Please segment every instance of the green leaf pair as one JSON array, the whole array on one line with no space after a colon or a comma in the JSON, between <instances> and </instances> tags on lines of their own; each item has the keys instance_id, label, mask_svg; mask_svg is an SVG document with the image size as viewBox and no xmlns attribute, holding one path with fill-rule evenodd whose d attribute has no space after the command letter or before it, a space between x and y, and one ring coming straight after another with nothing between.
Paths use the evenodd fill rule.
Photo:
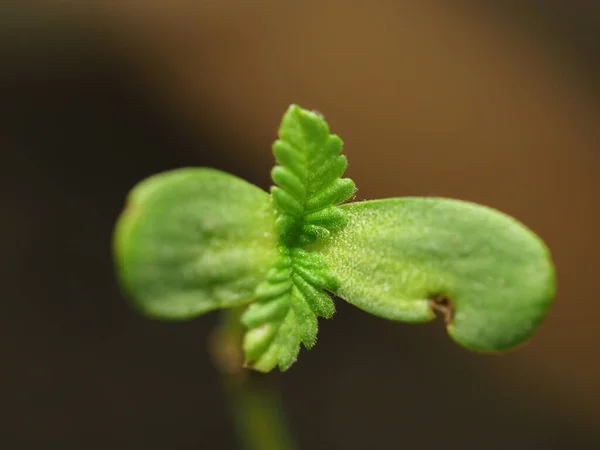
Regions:
<instances>
[{"instance_id":1,"label":"green leaf pair","mask_svg":"<svg viewBox=\"0 0 600 450\"><path fill-rule=\"evenodd\" d=\"M135 307L150 317L172 320L189 319L214 309L249 305L241 320L246 329L244 348L247 366L266 372L277 366L284 371L296 360L301 344L310 349L316 341L318 317L331 317L336 311L329 292L368 312L384 318L408 322L424 322L435 318L435 309L444 312L451 337L462 346L479 351L502 351L524 342L541 323L555 294L554 269L543 241L516 220L497 211L471 203L442 198L401 198L341 204L355 194L354 182L341 178L347 166L340 138L331 134L322 116L293 105L286 111L273 149L278 164L271 173L276 185L270 194L232 175L206 168L179 169L148 178L133 189L115 230L115 252L119 276Z\"/></svg>"}]
</instances>

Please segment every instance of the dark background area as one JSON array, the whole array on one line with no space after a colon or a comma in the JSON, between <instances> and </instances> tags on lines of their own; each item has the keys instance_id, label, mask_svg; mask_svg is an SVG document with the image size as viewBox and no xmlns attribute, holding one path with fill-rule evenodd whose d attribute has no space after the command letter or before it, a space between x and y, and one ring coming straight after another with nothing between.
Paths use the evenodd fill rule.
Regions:
<instances>
[{"instance_id":1,"label":"dark background area","mask_svg":"<svg viewBox=\"0 0 600 450\"><path fill-rule=\"evenodd\" d=\"M335 320L321 322L318 346L302 355L289 372L266 377L281 384L292 427L302 449L362 449L366 448L539 450L600 448L600 347L597 256L600 249L597 177L599 173L600 9L591 2L499 2L372 1L359 6L339 0L295 2L188 1L112 2L88 1L82 7L51 0L0 4L0 449L232 449L237 447L218 373L209 359L206 342L218 314L183 323L162 323L137 317L117 288L111 258L111 232L128 190L138 181L155 172L183 166L210 166L237 174L267 189L272 158L270 148L281 114L292 101L323 112L344 142L360 198L412 195L440 195L485 203L516 216L547 240L558 268L559 296L544 327L526 347L502 356L479 356L460 349L446 337L441 323L417 326L376 319L339 301Z\"/></svg>"}]
</instances>

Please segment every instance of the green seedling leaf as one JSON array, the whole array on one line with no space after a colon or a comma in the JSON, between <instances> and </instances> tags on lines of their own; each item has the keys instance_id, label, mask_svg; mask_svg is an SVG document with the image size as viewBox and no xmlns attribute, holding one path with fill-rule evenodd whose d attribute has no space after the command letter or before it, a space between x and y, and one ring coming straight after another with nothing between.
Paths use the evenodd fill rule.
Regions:
<instances>
[{"instance_id":1,"label":"green seedling leaf","mask_svg":"<svg viewBox=\"0 0 600 450\"><path fill-rule=\"evenodd\" d=\"M489 208L457 200L433 198L401 198L340 205L354 195L354 182L342 177L348 162L342 152L343 141L331 132L322 116L293 105L285 112L273 150L277 163L272 173L271 195L234 176L206 168L182 169L160 174L141 182L128 196L127 207L117 222L114 238L114 251L119 277L134 306L148 316L169 320L188 319L214 309L240 306L246 309L239 319L245 330L243 344L246 366L265 372L277 367L285 371L297 358L301 344L310 349L316 342L319 317L330 318L336 310L328 291L375 315L389 319L410 322L432 321L437 310L445 317L449 334L461 345L477 351L503 351L524 342L541 323L555 294L554 269L547 249L535 234L511 217Z\"/></svg>"},{"instance_id":2,"label":"green seedling leaf","mask_svg":"<svg viewBox=\"0 0 600 450\"><path fill-rule=\"evenodd\" d=\"M244 348L247 365L261 371L269 371L277 366L282 370L287 369L297 358L301 343L308 349L315 344L318 326L316 317L331 317L335 310L333 302L324 289L337 289L337 280L328 271L322 259L303 250L306 244L326 241L332 232L339 230L345 225L345 215L337 205L351 197L356 189L352 180L340 178L347 166L346 156L341 155L343 143L338 136L330 134L327 122L319 115L292 104L283 118L279 132L279 138L272 147L278 164L272 171L273 181L277 184L271 191L278 212L277 229L280 236L279 256L273 264L265 281L257 288L255 301L243 316L242 321L248 329L244 341Z\"/></svg>"},{"instance_id":3,"label":"green seedling leaf","mask_svg":"<svg viewBox=\"0 0 600 450\"><path fill-rule=\"evenodd\" d=\"M264 280L270 267L277 257L277 234L275 230L275 211L270 197L267 193L239 178L216 170L201 168L175 170L153 176L137 185L129 195L126 208L117 224L114 239L114 248L120 280L136 308L150 317L173 320L188 319L217 308L231 307L249 302L252 298L257 285Z\"/></svg>"},{"instance_id":4,"label":"green seedling leaf","mask_svg":"<svg viewBox=\"0 0 600 450\"><path fill-rule=\"evenodd\" d=\"M547 248L535 234L514 219L490 208L456 200L433 198L400 198L348 204L341 208L347 215L347 225L331 239L311 246L312 253L322 257L340 284L334 293L365 311L388 319L412 322L421 322L433 319L435 310L441 310L446 318L448 332L455 341L470 349L480 351L500 351L516 346L528 338L541 323L555 294L554 270Z\"/></svg>"}]
</instances>

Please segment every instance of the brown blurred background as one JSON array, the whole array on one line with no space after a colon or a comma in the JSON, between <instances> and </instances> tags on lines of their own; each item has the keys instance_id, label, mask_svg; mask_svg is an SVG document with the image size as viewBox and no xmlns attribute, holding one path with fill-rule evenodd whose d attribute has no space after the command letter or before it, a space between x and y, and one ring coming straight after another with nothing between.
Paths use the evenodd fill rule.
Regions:
<instances>
[{"instance_id":1,"label":"brown blurred background","mask_svg":"<svg viewBox=\"0 0 600 450\"><path fill-rule=\"evenodd\" d=\"M236 449L225 400L205 347L217 314L180 324L152 322L133 314L116 287L110 255L110 232L129 188L148 174L180 166L211 166L234 173L267 188L272 160L270 149L281 114L291 101L324 112L334 132L342 136L360 198L418 195L439 195L481 202L516 216L547 240L558 269L559 297L542 330L524 349L501 356L480 356L463 351L448 340L440 323L412 326L379 320L340 302L335 320L322 322L318 345L279 379L301 449L600 449L600 311L597 256L600 248L597 178L600 174L600 5L582 1L423 1L261 0L35 1L0 2L0 311L0 449Z\"/></svg>"}]
</instances>

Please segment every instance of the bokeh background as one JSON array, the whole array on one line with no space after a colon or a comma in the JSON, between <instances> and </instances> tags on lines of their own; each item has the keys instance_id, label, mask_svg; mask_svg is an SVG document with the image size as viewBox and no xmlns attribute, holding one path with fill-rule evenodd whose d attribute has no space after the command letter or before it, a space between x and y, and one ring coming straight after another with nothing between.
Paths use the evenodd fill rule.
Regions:
<instances>
[{"instance_id":1,"label":"bokeh background","mask_svg":"<svg viewBox=\"0 0 600 450\"><path fill-rule=\"evenodd\" d=\"M155 172L183 166L211 166L237 174L267 189L272 158L270 149L281 114L292 101L325 113L333 131L342 136L360 198L438 194L487 204L517 217L548 241L558 269L559 296L543 328L527 346L502 356L479 356L460 349L446 337L441 323L405 325L374 318L339 301L336 320L322 321L318 345L282 376L268 375L280 383L300 449L483 449L540 450L600 448L599 214L600 136L600 5L592 1L375 0L360 2L336 0L202 0L38 1L3 0L0 11L0 449L123 449L216 450L237 448L218 374L209 358L206 341L218 317L214 314L181 324L144 320L129 309L115 282L110 251L111 232L127 191L140 179Z\"/></svg>"}]
</instances>

